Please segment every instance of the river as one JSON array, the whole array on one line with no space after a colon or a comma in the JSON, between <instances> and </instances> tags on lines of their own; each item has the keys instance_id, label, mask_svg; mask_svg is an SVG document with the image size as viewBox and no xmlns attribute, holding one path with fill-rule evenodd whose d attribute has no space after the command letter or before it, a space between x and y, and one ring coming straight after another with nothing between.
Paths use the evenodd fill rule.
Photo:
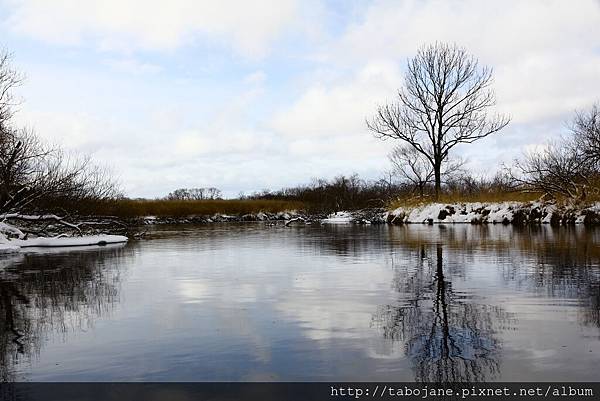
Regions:
<instances>
[{"instance_id":1,"label":"river","mask_svg":"<svg viewBox=\"0 0 600 401\"><path fill-rule=\"evenodd\" d=\"M577 226L569 228L453 225L363 226L344 225L278 226L227 223L197 226L157 226L148 240L130 242L126 245L30 251L0 259L0 381L414 381L597 381L600 356L600 231Z\"/></svg>"}]
</instances>

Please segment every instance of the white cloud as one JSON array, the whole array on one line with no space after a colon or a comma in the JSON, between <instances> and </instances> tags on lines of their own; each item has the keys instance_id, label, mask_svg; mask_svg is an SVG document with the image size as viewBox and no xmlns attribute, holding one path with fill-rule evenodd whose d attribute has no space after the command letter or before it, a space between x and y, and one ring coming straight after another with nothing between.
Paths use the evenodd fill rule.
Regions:
<instances>
[{"instance_id":1,"label":"white cloud","mask_svg":"<svg viewBox=\"0 0 600 401\"><path fill-rule=\"evenodd\" d=\"M534 123L546 120L568 118L575 110L588 107L600 98L600 83L598 72L600 68L600 54L586 54L566 48L559 52L533 55L504 63L495 72L495 87L497 91L499 109L513 116L513 123Z\"/></svg>"},{"instance_id":2,"label":"white cloud","mask_svg":"<svg viewBox=\"0 0 600 401\"><path fill-rule=\"evenodd\" d=\"M365 130L365 117L374 110L377 104L392 96L401 83L401 76L399 68L395 63L383 62L371 62L366 65L351 78L330 84L318 82L307 87L295 103L290 107L275 115L272 122L272 126L275 131L285 136L294 138L327 137L352 134Z\"/></svg>"},{"instance_id":3,"label":"white cloud","mask_svg":"<svg viewBox=\"0 0 600 401\"><path fill-rule=\"evenodd\" d=\"M350 26L335 43L329 43L320 56L329 63L339 62L359 65L372 58L386 58L403 64L421 45L437 41L454 42L465 47L483 63L494 67L499 108L512 114L514 123L526 123L572 112L576 108L584 107L596 100L600 91L600 82L597 78L600 70L600 3L595 0L582 0L575 4L559 1L529 1L485 2L471 0L467 1L405 1L401 3L394 1L379 1L372 4L361 21Z\"/></svg>"},{"instance_id":4,"label":"white cloud","mask_svg":"<svg viewBox=\"0 0 600 401\"><path fill-rule=\"evenodd\" d=\"M247 131L221 133L196 131L189 131L181 134L175 141L174 149L177 154L184 157L190 157L206 155L211 155L215 156L225 154L231 155L237 153L259 153L267 149L271 143L270 138L266 135L261 135L257 132Z\"/></svg>"},{"instance_id":5,"label":"white cloud","mask_svg":"<svg viewBox=\"0 0 600 401\"><path fill-rule=\"evenodd\" d=\"M356 13L293 0L251 2L174 0L167 4L157 0L53 1L33 0L6 2L8 18L1 27L15 38L24 35L55 51L54 44L120 51L124 54L71 51L52 58L37 49L10 48L18 58L25 54L28 78L23 109L18 120L34 126L46 138L95 155L123 172L123 181L131 195L160 196L179 186L218 185L230 195L267 187L274 188L305 182L311 177L356 172L375 178L386 166L386 154L392 144L376 140L366 129L365 121L379 105L393 98L401 84L404 65L420 45L439 40L459 43L493 69L499 110L511 114L513 123L502 133L456 150L470 159L472 167L488 172L503 161L508 161L527 149L557 137L574 110L600 99L600 2L583 0L573 4L560 1L377 1L359 4ZM194 43L205 43L212 58L204 65L200 55L191 54ZM229 58L230 49L254 59L271 54L263 61ZM202 61L193 65L176 64L189 59ZM161 50L149 57L139 50ZM15 46L29 43L15 40ZM171 58L174 48L181 52Z\"/></svg>"},{"instance_id":6,"label":"white cloud","mask_svg":"<svg viewBox=\"0 0 600 401\"><path fill-rule=\"evenodd\" d=\"M66 45L77 45L92 38L101 49L128 51L140 49L172 50L192 41L202 35L207 35L216 40L230 42L235 49L251 57L262 57L281 32L294 23L297 7L295 0L241 2L229 0L220 1L172 0L167 3L159 0L103 0L89 1L67 0L48 1L44 0L30 0L14 3L8 22L14 31L45 42Z\"/></svg>"},{"instance_id":7,"label":"white cloud","mask_svg":"<svg viewBox=\"0 0 600 401\"><path fill-rule=\"evenodd\" d=\"M562 1L533 0L525 2L516 0L500 2L482 2L477 0L453 1L422 1L411 0L402 2L392 1L375 1L366 11L361 21L349 26L336 45L337 51L327 51L328 59L357 60L385 55L402 58L413 53L420 45L438 41L455 42L465 46L488 63L498 64L538 53L561 52L567 49L581 48L590 51L590 43L600 44L600 6L596 0L581 0L575 5Z\"/></svg>"},{"instance_id":8,"label":"white cloud","mask_svg":"<svg viewBox=\"0 0 600 401\"><path fill-rule=\"evenodd\" d=\"M163 70L160 66L154 64L141 62L134 58L128 57L130 58L114 59L110 59L105 63L117 71L120 71L135 75L148 74L154 74L158 73Z\"/></svg>"},{"instance_id":9,"label":"white cloud","mask_svg":"<svg viewBox=\"0 0 600 401\"><path fill-rule=\"evenodd\" d=\"M261 85L266 81L267 77L267 76L264 72L259 70L247 75L244 79L244 83L248 84L249 85Z\"/></svg>"},{"instance_id":10,"label":"white cloud","mask_svg":"<svg viewBox=\"0 0 600 401\"><path fill-rule=\"evenodd\" d=\"M475 145L459 147L457 151L469 157L472 166L490 172L501 162L518 156L527 145L544 143L548 138L555 138L575 110L587 107L600 98L600 3L596 1L580 1L577 6L557 1L537 1L485 2L473 1L376 1L369 5L358 20L348 25L342 34L324 44L316 53L316 60L329 71L339 72L329 76L320 69L304 80L310 83L290 107L277 113L273 118L272 127L279 133L291 139L290 146L293 153L306 156L328 145L322 138L337 137L359 149L372 150L371 157L384 156L387 148L366 145L361 136L368 133L363 120L373 114L376 105L391 99L402 84L402 72L407 58L411 57L421 45L437 41L454 42L465 47L484 64L494 67L494 86L497 96L497 111L512 115L511 125L502 132ZM345 151L345 145L328 148L332 157ZM506 150L513 150L514 154L507 155Z\"/></svg>"}]
</instances>

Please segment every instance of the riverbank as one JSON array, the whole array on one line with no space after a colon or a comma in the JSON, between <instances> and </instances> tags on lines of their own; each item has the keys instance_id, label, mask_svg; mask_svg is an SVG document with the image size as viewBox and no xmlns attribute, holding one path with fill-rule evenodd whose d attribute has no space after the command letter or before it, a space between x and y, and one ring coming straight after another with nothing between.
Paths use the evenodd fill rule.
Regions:
<instances>
[{"instance_id":1,"label":"riverbank","mask_svg":"<svg viewBox=\"0 0 600 401\"><path fill-rule=\"evenodd\" d=\"M193 216L236 215L242 216L249 214L269 213L274 214L288 210L301 210L306 208L302 202L279 200L245 199L221 199L185 200L150 199L119 199L110 201L92 202L82 202L77 207L77 214L84 216L111 216L121 219L134 219L146 216L154 216L158 218L186 218Z\"/></svg>"},{"instance_id":2,"label":"riverbank","mask_svg":"<svg viewBox=\"0 0 600 401\"><path fill-rule=\"evenodd\" d=\"M404 224L417 223L440 224L462 223L475 224L503 224L507 225L548 224L555 226L576 224L593 225L600 225L600 202L584 205L562 204L555 202L547 202L535 201L533 202L506 202L490 203L480 202L447 204L443 203L433 203L409 207L400 207L390 211L386 217L386 221L391 224Z\"/></svg>"},{"instance_id":3,"label":"riverbank","mask_svg":"<svg viewBox=\"0 0 600 401\"><path fill-rule=\"evenodd\" d=\"M259 212L255 214L231 215L217 214L210 216L166 217L149 216L129 222L140 225L230 222L244 222L257 221L290 224L314 223L325 224L390 224L394 225L411 224L501 224L508 225L549 224L554 226L580 224L589 225L600 225L600 203L579 206L549 202L513 202L430 203L396 208L392 210L381 208L374 208L351 211L341 211L330 214L307 214L301 211L289 211L274 213Z\"/></svg>"},{"instance_id":4,"label":"riverbank","mask_svg":"<svg viewBox=\"0 0 600 401\"><path fill-rule=\"evenodd\" d=\"M287 226L309 224L388 224L393 225L416 224L498 224L518 226L548 224L553 226L582 225L591 226L600 225L600 202L583 205L560 204L555 202L512 202L503 202L425 203L427 204L401 206L391 210L383 208L373 208L350 211L341 211L329 214L310 214L300 210L229 214L217 213L209 215L125 217L114 216L72 217L72 223L27 220L19 222L19 231L33 238L42 236L48 238L59 236L76 237L95 235L116 234L132 238L144 238L149 230L143 227L155 225L199 224L261 222L265 224ZM9 238L12 234L5 229L5 233Z\"/></svg>"}]
</instances>

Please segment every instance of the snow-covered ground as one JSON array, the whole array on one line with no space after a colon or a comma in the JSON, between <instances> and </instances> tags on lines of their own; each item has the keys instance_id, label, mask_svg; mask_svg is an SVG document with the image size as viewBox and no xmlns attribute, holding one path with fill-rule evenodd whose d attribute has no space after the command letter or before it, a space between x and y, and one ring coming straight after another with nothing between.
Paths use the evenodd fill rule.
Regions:
<instances>
[{"instance_id":1,"label":"snow-covered ground","mask_svg":"<svg viewBox=\"0 0 600 401\"><path fill-rule=\"evenodd\" d=\"M409 208L401 207L389 212L387 221L393 223L490 223L494 224L551 223L573 223L578 224L585 223L598 224L599 202L585 207L565 206L560 206L550 202L513 202L483 203L475 202L473 203L461 203L451 204L433 203Z\"/></svg>"},{"instance_id":2,"label":"snow-covered ground","mask_svg":"<svg viewBox=\"0 0 600 401\"><path fill-rule=\"evenodd\" d=\"M406 223L495 223L512 222L516 212L523 209L524 205L518 202L486 203L480 203L449 204L435 203L418 206L411 208L405 208L401 207L390 212L392 219L399 219Z\"/></svg>"},{"instance_id":3,"label":"snow-covered ground","mask_svg":"<svg viewBox=\"0 0 600 401\"><path fill-rule=\"evenodd\" d=\"M367 217L364 210L354 212L342 211L331 214L321 222L326 224L373 223L386 222L392 224L451 224L456 223L479 224L525 224L529 223L538 224L600 224L600 203L583 206L558 205L551 202L509 202L487 203L475 202L471 203L457 203L453 204L437 203L426 204L410 207L402 207L389 211L371 215Z\"/></svg>"}]
</instances>

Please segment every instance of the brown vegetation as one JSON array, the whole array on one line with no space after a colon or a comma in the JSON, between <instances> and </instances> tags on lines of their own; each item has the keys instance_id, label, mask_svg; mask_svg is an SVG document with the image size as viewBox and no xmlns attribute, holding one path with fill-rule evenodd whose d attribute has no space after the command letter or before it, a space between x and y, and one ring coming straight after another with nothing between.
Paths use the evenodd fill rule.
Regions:
<instances>
[{"instance_id":1,"label":"brown vegetation","mask_svg":"<svg viewBox=\"0 0 600 401\"><path fill-rule=\"evenodd\" d=\"M442 193L437 201L431 197L403 197L393 200L389 204L389 208L394 209L400 207L415 206L433 202L453 204L460 203L478 202L485 203L510 202L530 202L539 199L542 194L537 192L523 192L515 191L507 192L503 191L491 192L484 191L467 194L458 192L446 193Z\"/></svg>"},{"instance_id":2,"label":"brown vegetation","mask_svg":"<svg viewBox=\"0 0 600 401\"><path fill-rule=\"evenodd\" d=\"M154 200L136 199L119 199L110 201L92 202L82 202L76 212L83 215L114 216L125 218L148 216L166 217L205 216L210 216L218 213L236 215L263 212L274 213L289 210L299 210L304 209L303 203L296 201L274 200L254 200L250 199L242 200L237 199L229 200L172 200L158 199Z\"/></svg>"}]
</instances>

